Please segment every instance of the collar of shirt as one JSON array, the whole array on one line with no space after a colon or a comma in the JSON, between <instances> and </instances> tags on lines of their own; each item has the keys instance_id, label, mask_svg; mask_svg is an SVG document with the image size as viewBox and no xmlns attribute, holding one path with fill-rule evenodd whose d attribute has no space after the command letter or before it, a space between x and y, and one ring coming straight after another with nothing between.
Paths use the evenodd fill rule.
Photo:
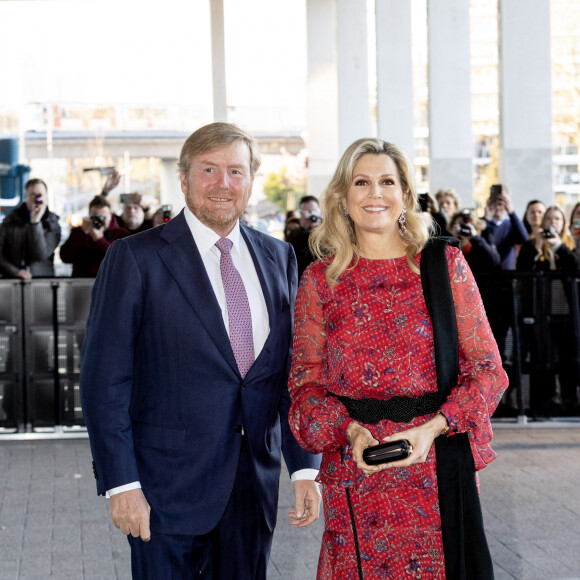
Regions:
<instances>
[{"instance_id":1,"label":"collar of shirt","mask_svg":"<svg viewBox=\"0 0 580 580\"><path fill-rule=\"evenodd\" d=\"M218 234L199 220L186 205L184 208L184 215L187 223L194 238L199 251L202 256L211 251L220 253L219 249L214 244L221 238ZM236 250L239 255L243 255L244 246L240 230L239 221L236 221L234 228L226 237L233 242L232 250Z\"/></svg>"}]
</instances>

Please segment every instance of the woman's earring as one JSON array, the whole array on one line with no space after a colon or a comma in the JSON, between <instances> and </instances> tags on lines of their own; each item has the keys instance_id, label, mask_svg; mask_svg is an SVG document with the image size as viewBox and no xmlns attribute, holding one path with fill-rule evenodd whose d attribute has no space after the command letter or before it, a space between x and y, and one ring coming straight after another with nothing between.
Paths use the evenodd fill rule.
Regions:
<instances>
[{"instance_id":1,"label":"woman's earring","mask_svg":"<svg viewBox=\"0 0 580 580\"><path fill-rule=\"evenodd\" d=\"M399 235L404 236L406 229L407 229L405 224L406 220L406 216L405 215L407 210L406 205L403 205L401 213L398 219L399 225Z\"/></svg>"},{"instance_id":2,"label":"woman's earring","mask_svg":"<svg viewBox=\"0 0 580 580\"><path fill-rule=\"evenodd\" d=\"M348 210L346 206L343 206L343 214L345 218L348 218L349 214Z\"/></svg>"}]
</instances>

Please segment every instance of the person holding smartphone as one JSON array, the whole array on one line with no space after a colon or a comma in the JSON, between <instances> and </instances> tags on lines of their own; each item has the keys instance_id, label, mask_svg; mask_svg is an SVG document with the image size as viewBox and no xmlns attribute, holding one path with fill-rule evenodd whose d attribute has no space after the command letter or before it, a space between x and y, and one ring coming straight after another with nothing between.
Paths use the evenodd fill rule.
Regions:
<instances>
[{"instance_id":1,"label":"person holding smartphone","mask_svg":"<svg viewBox=\"0 0 580 580\"><path fill-rule=\"evenodd\" d=\"M490 195L487 201L485 219L487 224L486 233L486 239L492 239L500 253L502 270L514 270L516 259L516 245L522 244L528 240L528 234L524 225L514 210L508 188L502 184L495 184L490 187Z\"/></svg>"},{"instance_id":2,"label":"person holding smartphone","mask_svg":"<svg viewBox=\"0 0 580 580\"><path fill-rule=\"evenodd\" d=\"M25 201L9 213L0 226L0 273L3 277L29 280L34 277L45 276L54 276L54 252L60 242L61 234L58 216L48 209L48 200L47 185L43 180L36 178L28 181L25 186Z\"/></svg>"}]
</instances>

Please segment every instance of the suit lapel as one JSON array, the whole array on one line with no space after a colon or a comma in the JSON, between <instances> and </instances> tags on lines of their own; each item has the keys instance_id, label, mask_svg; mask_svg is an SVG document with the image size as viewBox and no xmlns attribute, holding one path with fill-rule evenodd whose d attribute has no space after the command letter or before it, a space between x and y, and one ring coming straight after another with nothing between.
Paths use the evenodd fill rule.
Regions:
<instances>
[{"instance_id":1,"label":"suit lapel","mask_svg":"<svg viewBox=\"0 0 580 580\"><path fill-rule=\"evenodd\" d=\"M159 256L175 280L181 291L201 322L203 326L226 360L235 370L239 372L223 320L222 313L216 298L198 249L182 211L179 215L165 225L161 236L168 244L158 251Z\"/></svg>"}]
</instances>

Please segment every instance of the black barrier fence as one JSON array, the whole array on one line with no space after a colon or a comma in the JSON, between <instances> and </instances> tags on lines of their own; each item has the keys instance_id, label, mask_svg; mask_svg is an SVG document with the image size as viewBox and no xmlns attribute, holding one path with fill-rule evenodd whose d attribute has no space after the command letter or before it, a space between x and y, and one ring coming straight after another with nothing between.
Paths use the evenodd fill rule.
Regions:
<instances>
[{"instance_id":1,"label":"black barrier fence","mask_svg":"<svg viewBox=\"0 0 580 580\"><path fill-rule=\"evenodd\" d=\"M5 432L39 431L56 426L84 426L79 393L80 350L83 342L86 319L88 315L93 279L72 279L52 278L23 282L12 280L0 280L0 427Z\"/></svg>"},{"instance_id":2,"label":"black barrier fence","mask_svg":"<svg viewBox=\"0 0 580 580\"><path fill-rule=\"evenodd\" d=\"M476 275L489 320L501 354L504 366L510 379L510 386L494 416L514 416L538 418L547 417L567 417L579 415L580 339L579 289L580 273L569 273L555 272L507 272Z\"/></svg>"},{"instance_id":3,"label":"black barrier fence","mask_svg":"<svg viewBox=\"0 0 580 580\"><path fill-rule=\"evenodd\" d=\"M89 308L93 279L73 279L54 278L29 281L0 280L0 433L39 432L55 426L80 427L84 425L79 394L80 355ZM580 368L580 351L579 275L569 275L556 272L538 273L505 272L476 275L491 326L499 346L505 368L510 378L510 385L495 416L514 417L535 417L578 416L580 410L578 405Z\"/></svg>"}]
</instances>

